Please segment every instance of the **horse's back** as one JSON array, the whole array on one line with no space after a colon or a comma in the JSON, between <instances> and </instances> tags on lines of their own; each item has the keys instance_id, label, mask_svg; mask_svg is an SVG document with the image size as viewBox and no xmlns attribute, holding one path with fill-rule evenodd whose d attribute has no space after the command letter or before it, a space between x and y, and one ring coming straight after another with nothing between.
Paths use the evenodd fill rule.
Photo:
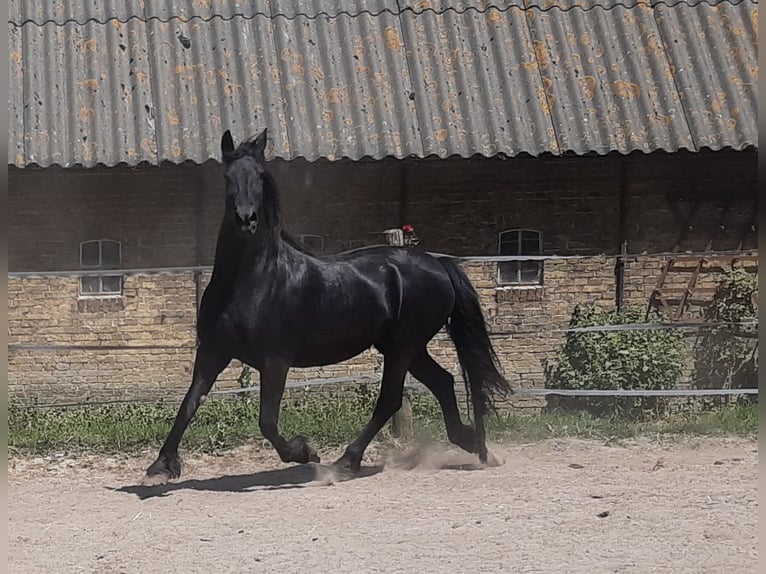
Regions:
<instances>
[{"instance_id":1,"label":"horse's back","mask_svg":"<svg viewBox=\"0 0 766 574\"><path fill-rule=\"evenodd\" d=\"M340 254L334 261L338 267L353 270L351 274L356 274L363 284L379 293L379 298L385 300L389 318L398 323L404 322L410 324L426 323L427 328L438 328L446 318L452 311L454 304L454 289L448 273L438 258L422 250L392 246L372 246ZM348 291L351 285L344 285L344 290ZM361 305L363 298L357 299Z\"/></svg>"},{"instance_id":2,"label":"horse's back","mask_svg":"<svg viewBox=\"0 0 766 574\"><path fill-rule=\"evenodd\" d=\"M416 264L422 268L439 272L443 270L438 258L421 249L387 245L371 245L352 249L335 254L323 256L317 260L327 263L363 263L367 261L379 263L383 261L393 264Z\"/></svg>"}]
</instances>

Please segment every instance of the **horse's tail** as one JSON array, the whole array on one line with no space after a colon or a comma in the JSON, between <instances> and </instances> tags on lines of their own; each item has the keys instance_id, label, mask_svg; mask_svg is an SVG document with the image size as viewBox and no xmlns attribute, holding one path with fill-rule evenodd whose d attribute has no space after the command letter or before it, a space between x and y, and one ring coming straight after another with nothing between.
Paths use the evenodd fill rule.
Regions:
<instances>
[{"instance_id":1,"label":"horse's tail","mask_svg":"<svg viewBox=\"0 0 766 574\"><path fill-rule=\"evenodd\" d=\"M491 343L477 293L467 276L455 260L447 258L439 258L448 274L455 292L455 305L447 324L447 330L456 348L466 389L472 406L475 430L483 437L484 433L483 418L489 411L494 409L494 398L504 397L514 392L501 372L496 354Z\"/></svg>"}]
</instances>

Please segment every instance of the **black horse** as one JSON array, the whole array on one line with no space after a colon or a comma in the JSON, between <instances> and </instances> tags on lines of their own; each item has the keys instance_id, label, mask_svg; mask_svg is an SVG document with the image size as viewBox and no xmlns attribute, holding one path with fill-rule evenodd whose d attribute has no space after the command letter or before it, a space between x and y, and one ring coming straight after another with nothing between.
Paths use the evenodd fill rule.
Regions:
<instances>
[{"instance_id":1,"label":"black horse","mask_svg":"<svg viewBox=\"0 0 766 574\"><path fill-rule=\"evenodd\" d=\"M192 382L157 460L148 468L143 484L156 485L180 476L179 444L185 429L222 370L235 358L260 372L261 397L259 423L263 436L272 443L283 462L319 462L319 457L303 436L286 440L278 431L279 410L289 368L332 364L347 360L374 346L385 356L380 393L372 418L334 466L344 473L358 473L363 453L372 439L402 404L404 378L408 371L431 391L440 403L450 441L487 462L484 420L496 397L511 392L510 386L499 372L476 292L454 259L433 256L419 250L388 246L362 248L332 256L317 257L307 252L283 230L279 196L274 180L265 168L266 131L236 148L228 129L221 141L225 186L225 212L218 236L212 276L202 298L198 322L198 344ZM453 376L432 359L426 345L445 325L455 345L473 410L474 428L463 424L458 410Z\"/></svg>"}]
</instances>

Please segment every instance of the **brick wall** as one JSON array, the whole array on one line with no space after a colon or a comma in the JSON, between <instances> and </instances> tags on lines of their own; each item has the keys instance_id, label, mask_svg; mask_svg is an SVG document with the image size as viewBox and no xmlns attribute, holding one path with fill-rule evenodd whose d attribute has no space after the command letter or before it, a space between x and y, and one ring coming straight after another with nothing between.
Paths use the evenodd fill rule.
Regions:
<instances>
[{"instance_id":1,"label":"brick wall","mask_svg":"<svg viewBox=\"0 0 766 574\"><path fill-rule=\"evenodd\" d=\"M123 297L111 299L79 299L77 278L9 278L9 396L26 401L77 402L118 398L141 399L183 395L190 383L195 341L195 278L192 272L172 275L126 276ZM613 308L615 294L614 257L595 256L582 259L546 261L544 287L520 289L497 287L495 263L465 263L465 267L480 296L498 355L512 386L521 388L545 386L545 361L553 361L564 340L564 332L576 304L595 304L607 309ZM661 272L663 258L634 258L626 264L625 304L646 305L647 295ZM372 350L346 362L321 368L294 369L289 376L292 381L364 375L373 376L379 372L381 356ZM442 331L429 345L433 356L456 376L460 373L453 345ZM131 350L14 350L14 345L151 346L167 348ZM219 377L216 389L237 388L241 365L235 361ZM539 399L519 398L513 402L516 407L536 407L542 403ZM716 274L702 275L710 285ZM205 274L199 280L203 289L209 277Z\"/></svg>"},{"instance_id":2,"label":"brick wall","mask_svg":"<svg viewBox=\"0 0 766 574\"><path fill-rule=\"evenodd\" d=\"M79 285L77 278L10 278L9 283L9 345L123 345L128 346L165 345L169 348L132 351L68 351L25 350L9 352L9 396L27 400L73 402L157 395L190 379L194 340L194 284L191 276L132 276L125 279L123 297L85 300L78 298Z\"/></svg>"},{"instance_id":3,"label":"brick wall","mask_svg":"<svg viewBox=\"0 0 766 574\"><path fill-rule=\"evenodd\" d=\"M545 254L615 254L620 242L620 209L622 204L629 252L716 248L756 247L755 233L745 234L756 199L756 154L721 152L708 154L496 160L396 161L349 163L273 162L272 171L281 185L287 225L293 232L324 235L329 252L381 241L380 231L406 221L414 224L426 249L465 255L496 254L498 231L512 226L541 230ZM169 345L168 349L134 351L11 351L9 359L10 396L36 400L78 401L85 398L146 397L185 392L190 380L194 346L195 284L191 273L168 276L127 276L123 298L86 301L78 297L77 278L9 278L9 343L14 344L62 344ZM222 203L219 166L212 163L201 166L164 166L160 168L31 171L9 170L10 229L9 264L10 271L77 269L79 241L103 237L122 241L124 267L178 266L211 263ZM546 261L544 287L520 289L497 288L495 264L470 264L467 269L479 292L503 363L513 386L542 386L544 360L553 358L564 337L554 331L565 327L577 302L591 302L612 308L615 294L614 256ZM625 271L625 302L645 305L661 271L664 257L629 259ZM290 378L304 379L374 373L380 359L372 351L346 363L319 369L294 370ZM453 374L458 372L452 344L441 335L431 343L432 352ZM220 376L218 387L235 387L240 365L234 364ZM676 273L668 282L680 284L689 278ZM694 210L695 216L687 223L684 216Z\"/></svg>"},{"instance_id":4,"label":"brick wall","mask_svg":"<svg viewBox=\"0 0 766 574\"><path fill-rule=\"evenodd\" d=\"M9 284L9 345L145 346L168 347L136 350L12 350L9 361L9 390L11 396L26 400L74 402L115 398L145 398L184 393L190 382L195 340L195 279L192 273L170 275L126 276L122 298L79 299L77 278L11 278ZM541 364L563 337L545 331L566 326L569 314L578 301L601 301L608 305L613 298L608 279L583 299L581 295L590 282L609 278L614 264L604 257L572 263L555 263L545 270L550 282L542 289L518 291L495 288L496 264L467 264L466 268L479 293L490 327L497 335L496 344L499 356L514 386L539 386L543 384ZM293 380L375 374L379 368L380 355L372 351L344 363L320 368L294 369L289 377ZM443 332L430 344L433 355L457 376L459 370L453 345ZM218 379L217 389L236 388L241 365L235 361ZM205 274L200 280L203 288L208 278Z\"/></svg>"}]
</instances>

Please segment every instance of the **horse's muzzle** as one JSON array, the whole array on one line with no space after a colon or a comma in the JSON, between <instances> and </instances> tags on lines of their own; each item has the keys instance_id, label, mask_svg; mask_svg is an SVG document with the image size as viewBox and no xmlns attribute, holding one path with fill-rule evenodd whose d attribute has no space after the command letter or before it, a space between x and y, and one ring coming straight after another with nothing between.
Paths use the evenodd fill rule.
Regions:
<instances>
[{"instance_id":1,"label":"horse's muzzle","mask_svg":"<svg viewBox=\"0 0 766 574\"><path fill-rule=\"evenodd\" d=\"M257 215L255 214L250 215L245 218L240 217L236 212L234 215L234 223L237 230L241 235L253 235L257 231L258 221Z\"/></svg>"},{"instance_id":2,"label":"horse's muzzle","mask_svg":"<svg viewBox=\"0 0 766 574\"><path fill-rule=\"evenodd\" d=\"M254 235L257 230L257 221L251 221L250 223L244 224L239 227L239 232L244 235Z\"/></svg>"}]
</instances>

